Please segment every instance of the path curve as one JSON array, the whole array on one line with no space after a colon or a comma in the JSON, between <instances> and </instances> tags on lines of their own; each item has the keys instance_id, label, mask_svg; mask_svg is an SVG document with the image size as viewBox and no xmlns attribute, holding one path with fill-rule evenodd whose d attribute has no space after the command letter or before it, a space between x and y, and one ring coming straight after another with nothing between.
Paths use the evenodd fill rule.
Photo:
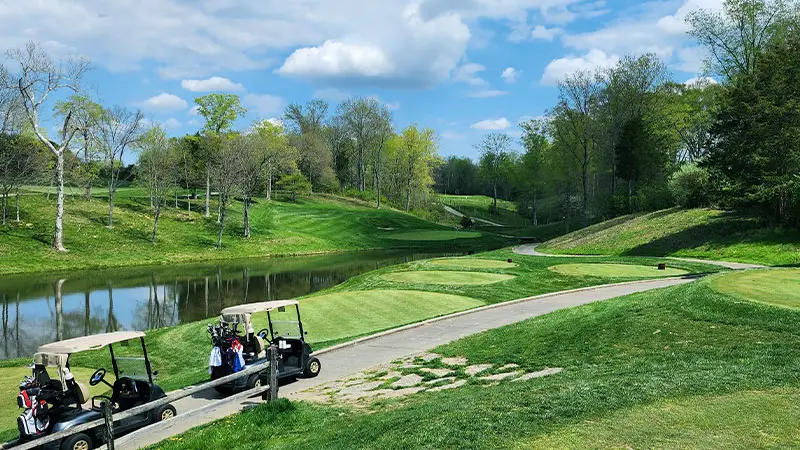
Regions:
<instances>
[{"instance_id":1,"label":"path curve","mask_svg":"<svg viewBox=\"0 0 800 450\"><path fill-rule=\"evenodd\" d=\"M753 264L719 261L707 260L690 258L672 257L664 257L670 259L691 262L710 264L728 268L734 270L746 270L767 268L767 266ZM614 256L612 255L578 255L544 254L535 249L541 244L537 243L535 244L524 244L513 248L513 252L519 254L531 256L554 257L572 258L601 257Z\"/></svg>"},{"instance_id":2,"label":"path curve","mask_svg":"<svg viewBox=\"0 0 800 450\"><path fill-rule=\"evenodd\" d=\"M322 363L322 372L317 378L300 380L280 388L280 395L291 399L296 393L399 358L429 350L455 340L488 330L511 324L566 308L574 307L640 292L684 284L694 281L697 277L683 277L640 281L590 287L540 295L508 302L494 304L441 317L377 334L316 352ZM122 450L136 449L154 444L198 426L238 412L245 408L261 403L260 397L220 405L218 393L207 391L177 402L178 418L156 424L118 439L115 448ZM199 408L205 409L186 415L181 415Z\"/></svg>"},{"instance_id":3,"label":"path curve","mask_svg":"<svg viewBox=\"0 0 800 450\"><path fill-rule=\"evenodd\" d=\"M500 227L505 227L505 225L500 224L483 219L475 217L471 217L472 221L480 222L491 226ZM459 211L447 205L443 205L444 209L449 213L456 216L462 218L466 216Z\"/></svg>"}]
</instances>

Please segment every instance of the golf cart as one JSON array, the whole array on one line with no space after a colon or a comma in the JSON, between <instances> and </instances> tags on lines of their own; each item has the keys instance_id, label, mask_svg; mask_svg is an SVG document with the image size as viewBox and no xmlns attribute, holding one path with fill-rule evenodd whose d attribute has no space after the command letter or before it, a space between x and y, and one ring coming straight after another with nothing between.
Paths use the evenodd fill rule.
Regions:
<instances>
[{"instance_id":1,"label":"golf cart","mask_svg":"<svg viewBox=\"0 0 800 450\"><path fill-rule=\"evenodd\" d=\"M297 301L287 300L246 304L223 309L217 325L208 324L213 347L209 361L209 370L212 380L238 372L248 365L258 364L267 361L266 349L270 345L275 345L278 351L278 366L277 370L279 379L298 377L313 378L319 374L321 367L320 361L312 355L312 349L306 341ZM225 394L261 386L261 379L269 379L269 372L266 370L226 384L216 389ZM251 318L252 314L266 313L268 327L255 332Z\"/></svg>"},{"instance_id":2,"label":"golf cart","mask_svg":"<svg viewBox=\"0 0 800 450\"><path fill-rule=\"evenodd\" d=\"M31 375L22 381L17 401L20 408L26 408L17 420L20 434L19 443L23 443L54 433L66 430L102 418L100 404L104 399L111 402L115 414L166 396L164 391L153 383L153 374L145 345L143 332L133 331L123 331L75 338L40 346L34 356ZM72 354L104 348L108 347L115 379L112 385L105 379L107 368L98 368L89 379L89 385L94 386L104 383L110 390L110 396L101 395L90 397L87 385L74 379L70 369L70 358ZM176 411L172 405L165 405L148 412L113 423L115 435L125 434L155 422L175 417ZM104 444L100 427L67 437L62 440L45 444L45 448L68 450L88 450ZM141 344L143 357L115 357L114 344L124 347L137 337ZM47 368L53 368L55 377L51 378Z\"/></svg>"}]
</instances>

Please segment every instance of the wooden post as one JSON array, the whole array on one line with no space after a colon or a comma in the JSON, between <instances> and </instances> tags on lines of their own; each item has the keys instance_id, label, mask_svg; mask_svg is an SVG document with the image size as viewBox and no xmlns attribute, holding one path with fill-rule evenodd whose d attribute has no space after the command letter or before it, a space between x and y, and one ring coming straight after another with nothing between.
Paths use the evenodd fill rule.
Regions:
<instances>
[{"instance_id":1,"label":"wooden post","mask_svg":"<svg viewBox=\"0 0 800 450\"><path fill-rule=\"evenodd\" d=\"M105 426L103 430L104 439L108 450L114 450L114 434L113 429L112 406L111 402L107 400L103 400L101 403L101 411L105 422Z\"/></svg>"},{"instance_id":2,"label":"wooden post","mask_svg":"<svg viewBox=\"0 0 800 450\"><path fill-rule=\"evenodd\" d=\"M278 364L277 360L278 356L278 351L276 345L273 344L268 347L269 367L269 390L264 392L261 398L268 402L272 402L278 398L278 375L277 377Z\"/></svg>"}]
</instances>

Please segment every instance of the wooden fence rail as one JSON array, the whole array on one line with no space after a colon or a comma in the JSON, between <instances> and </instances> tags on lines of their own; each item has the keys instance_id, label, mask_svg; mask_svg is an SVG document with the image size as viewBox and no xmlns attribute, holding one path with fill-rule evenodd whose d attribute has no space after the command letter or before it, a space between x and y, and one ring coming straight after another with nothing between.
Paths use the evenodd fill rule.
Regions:
<instances>
[{"instance_id":1,"label":"wooden fence rail","mask_svg":"<svg viewBox=\"0 0 800 450\"><path fill-rule=\"evenodd\" d=\"M173 392L162 398L130 409L113 415L114 421L118 421L153 410L162 406L198 393L262 371L271 366L270 362L277 360L277 349L274 345L269 347L268 351L270 358L266 361L255 365L249 366L244 370L218 379ZM105 426L106 422L104 417L90 422L73 427L69 429L34 439L24 444L18 444L18 440L1 444L3 449L12 448L16 450L27 450L37 448L51 442L60 440L75 434L96 428L100 426ZM275 391L275 396L269 400L277 398L277 382L275 388L269 387L263 387L252 390L254 395L257 391L262 392L267 388Z\"/></svg>"}]
</instances>

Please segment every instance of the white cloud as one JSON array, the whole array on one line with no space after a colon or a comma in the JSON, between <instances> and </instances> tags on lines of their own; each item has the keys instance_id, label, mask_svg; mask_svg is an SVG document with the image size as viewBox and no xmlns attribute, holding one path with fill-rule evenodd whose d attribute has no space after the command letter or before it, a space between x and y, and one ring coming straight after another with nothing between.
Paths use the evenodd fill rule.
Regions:
<instances>
[{"instance_id":1,"label":"white cloud","mask_svg":"<svg viewBox=\"0 0 800 450\"><path fill-rule=\"evenodd\" d=\"M284 123L282 119L277 117L272 117L265 120L273 125L283 127Z\"/></svg>"},{"instance_id":2,"label":"white cloud","mask_svg":"<svg viewBox=\"0 0 800 450\"><path fill-rule=\"evenodd\" d=\"M199 107L200 106L196 105L189 109L188 114L188 115L193 116L198 116L199 114Z\"/></svg>"},{"instance_id":3,"label":"white cloud","mask_svg":"<svg viewBox=\"0 0 800 450\"><path fill-rule=\"evenodd\" d=\"M243 102L246 106L260 117L268 116L272 116L281 112L285 105L285 100L281 97L264 94L248 94L243 97Z\"/></svg>"},{"instance_id":4,"label":"white cloud","mask_svg":"<svg viewBox=\"0 0 800 450\"><path fill-rule=\"evenodd\" d=\"M391 103L386 103L386 108L391 111L396 111L400 110L401 106L399 102L389 102Z\"/></svg>"},{"instance_id":5,"label":"white cloud","mask_svg":"<svg viewBox=\"0 0 800 450\"><path fill-rule=\"evenodd\" d=\"M186 109L188 105L186 101L175 95L166 93L162 93L144 101L141 106L144 109L157 112L168 112Z\"/></svg>"},{"instance_id":6,"label":"white cloud","mask_svg":"<svg viewBox=\"0 0 800 450\"><path fill-rule=\"evenodd\" d=\"M601 50L595 49L591 49L586 55L580 56L569 56L551 61L547 66L540 82L544 85L554 85L570 74L580 71L592 70L598 68L611 67L619 62L619 57L612 55L608 55Z\"/></svg>"},{"instance_id":7,"label":"white cloud","mask_svg":"<svg viewBox=\"0 0 800 450\"><path fill-rule=\"evenodd\" d=\"M381 48L366 44L345 43L328 40L322 46L298 49L289 56L279 70L279 74L311 78L342 78L377 77L390 75L395 68Z\"/></svg>"},{"instance_id":8,"label":"white cloud","mask_svg":"<svg viewBox=\"0 0 800 450\"><path fill-rule=\"evenodd\" d=\"M474 129L485 130L503 130L507 129L511 126L511 122L507 118L503 117L504 118L492 119L488 119L481 121L475 123L470 126Z\"/></svg>"},{"instance_id":9,"label":"white cloud","mask_svg":"<svg viewBox=\"0 0 800 450\"><path fill-rule=\"evenodd\" d=\"M544 40L552 42L555 38L557 36L563 33L562 29L557 27L549 28L541 25L537 25L531 32L530 35L532 39Z\"/></svg>"},{"instance_id":10,"label":"white cloud","mask_svg":"<svg viewBox=\"0 0 800 450\"><path fill-rule=\"evenodd\" d=\"M172 129L179 128L182 126L181 122L174 118L170 118L164 122L163 123L164 127Z\"/></svg>"},{"instance_id":11,"label":"white cloud","mask_svg":"<svg viewBox=\"0 0 800 450\"><path fill-rule=\"evenodd\" d=\"M507 84L512 84L516 82L520 75L520 74L516 69L512 67L508 67L502 72L501 77Z\"/></svg>"},{"instance_id":12,"label":"white cloud","mask_svg":"<svg viewBox=\"0 0 800 450\"><path fill-rule=\"evenodd\" d=\"M464 63L456 69L453 75L453 80L457 82L461 82L476 86L485 85L486 81L477 74L484 71L485 67L482 65L474 63Z\"/></svg>"},{"instance_id":13,"label":"white cloud","mask_svg":"<svg viewBox=\"0 0 800 450\"><path fill-rule=\"evenodd\" d=\"M684 85L691 87L705 87L711 85L715 85L719 83L715 79L708 77L694 77L684 81Z\"/></svg>"},{"instance_id":14,"label":"white cloud","mask_svg":"<svg viewBox=\"0 0 800 450\"><path fill-rule=\"evenodd\" d=\"M487 90L475 91L467 94L468 97L473 98L488 98L500 96L508 94L508 91L489 89L485 89Z\"/></svg>"},{"instance_id":15,"label":"white cloud","mask_svg":"<svg viewBox=\"0 0 800 450\"><path fill-rule=\"evenodd\" d=\"M237 92L245 90L242 84L232 82L231 79L219 77L212 77L202 80L190 79L182 80L181 84L182 88L191 92Z\"/></svg>"}]
</instances>

